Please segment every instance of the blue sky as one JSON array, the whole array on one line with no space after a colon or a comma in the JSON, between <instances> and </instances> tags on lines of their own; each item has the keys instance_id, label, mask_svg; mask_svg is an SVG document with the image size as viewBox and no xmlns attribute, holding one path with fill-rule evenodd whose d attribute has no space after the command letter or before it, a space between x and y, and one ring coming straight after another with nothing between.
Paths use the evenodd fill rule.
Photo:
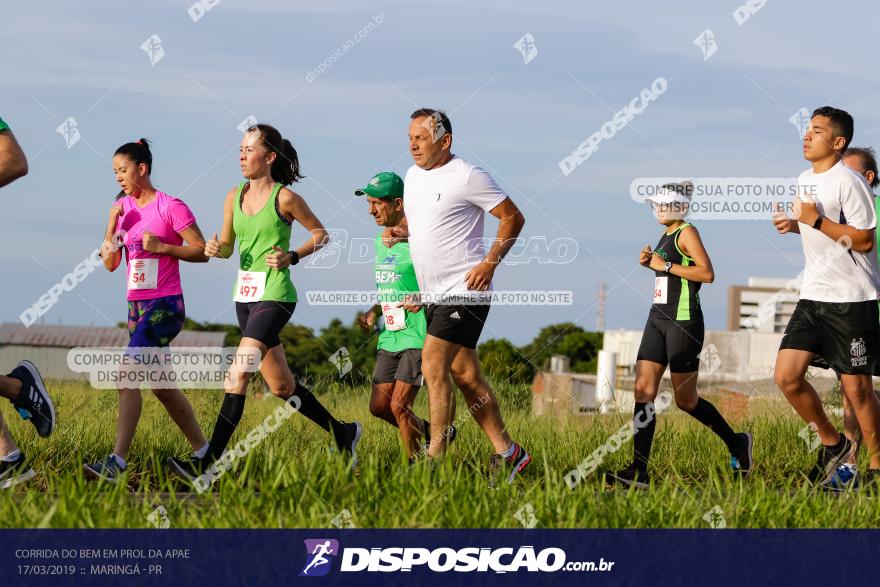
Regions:
<instances>
[{"instance_id":1,"label":"blue sky","mask_svg":"<svg viewBox=\"0 0 880 587\"><path fill-rule=\"evenodd\" d=\"M648 209L629 198L629 184L635 177L791 177L805 168L797 132L788 119L801 107L812 109L829 101L855 115L857 145L880 144L876 45L871 31L858 26L878 21L877 5L858 1L837 12L826 2L770 1L740 26L732 16L740 2L599 3L595 2L272 2L220 0L195 23L186 12L190 2L110 3L35 2L5 6L0 114L12 127L30 159L30 175L1 191L4 204L0 265L6 286L0 320L11 321L98 246L116 187L109 162L116 146L144 135L154 142L154 183L189 203L205 233L220 229L223 196L240 178L237 164L238 126L249 114L275 125L298 149L306 178L296 187L328 228L345 229L352 238L371 238L377 230L363 203L351 193L379 170L390 169L403 175L411 162L406 150L407 117L416 105L447 109L454 123L454 152L490 171L526 214L523 237L572 238L578 241L578 255L572 263L505 266L496 273L496 289L572 290L573 306L494 307L483 335L526 344L544 324L570 320L590 330L595 327L598 283L608 284L607 328L641 328L648 311L652 274L636 265L637 253L646 243L655 244L660 232ZM708 328L725 328L727 286L744 283L748 276L792 277L801 270L802 254L797 236L778 237L768 221L703 221L698 224L716 269L716 281L701 291ZM69 293L43 317L46 323L103 325L125 320L124 277L100 269ZM181 266L188 313L194 319L235 323L230 297L235 266L216 262ZM561 176L557 163L660 75L669 80L667 91L568 176ZM299 291L372 288L372 266L357 263L329 269L299 268L293 272ZM349 322L356 309L301 305L294 320L316 329L337 316ZM307 82L310 72L379 15L385 18L318 77ZM77 120L81 140L68 149L56 127L69 116ZM714 32L718 51L706 61L693 40L707 27ZM513 44L526 33L533 34L539 54L527 65ZM153 66L141 45L154 33L160 37L165 56ZM293 230L296 244L305 237L302 228Z\"/></svg>"}]
</instances>

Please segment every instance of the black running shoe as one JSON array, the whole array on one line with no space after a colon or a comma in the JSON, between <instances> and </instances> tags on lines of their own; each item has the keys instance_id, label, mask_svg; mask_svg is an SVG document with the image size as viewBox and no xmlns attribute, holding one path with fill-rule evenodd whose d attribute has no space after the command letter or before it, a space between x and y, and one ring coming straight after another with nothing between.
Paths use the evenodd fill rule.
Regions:
<instances>
[{"instance_id":1,"label":"black running shoe","mask_svg":"<svg viewBox=\"0 0 880 587\"><path fill-rule=\"evenodd\" d=\"M103 480L113 484L117 483L125 471L113 455L110 455L102 462L94 464L84 464L84 471L87 478L94 480Z\"/></svg>"},{"instance_id":2,"label":"black running shoe","mask_svg":"<svg viewBox=\"0 0 880 587\"><path fill-rule=\"evenodd\" d=\"M354 469L358 462L356 449L362 434L362 426L357 422L343 423L342 428L338 430L334 430L334 436L336 443L338 449L350 455L350 468Z\"/></svg>"},{"instance_id":3,"label":"black running shoe","mask_svg":"<svg viewBox=\"0 0 880 587\"><path fill-rule=\"evenodd\" d=\"M650 479L647 472L637 468L632 464L620 471L614 472L606 472L605 477L606 483L610 485L621 485L632 488L643 490L649 489L650 483Z\"/></svg>"},{"instance_id":4,"label":"black running shoe","mask_svg":"<svg viewBox=\"0 0 880 587\"><path fill-rule=\"evenodd\" d=\"M880 469L870 469L863 474L862 474L858 488L859 492L865 493L871 496L880 497Z\"/></svg>"},{"instance_id":5,"label":"black running shoe","mask_svg":"<svg viewBox=\"0 0 880 587\"><path fill-rule=\"evenodd\" d=\"M0 460L0 490L9 488L29 480L35 476L35 472L26 461L24 454L20 452L19 457L14 461L4 461Z\"/></svg>"},{"instance_id":6,"label":"black running shoe","mask_svg":"<svg viewBox=\"0 0 880 587\"><path fill-rule=\"evenodd\" d=\"M509 457L504 457L500 454L493 454L489 460L489 487L493 488L497 487L498 480L502 478L503 474L507 473L506 482L512 485L516 477L519 474L530 464L531 457L527 451L517 443L514 443L514 453Z\"/></svg>"},{"instance_id":7,"label":"black running shoe","mask_svg":"<svg viewBox=\"0 0 880 587\"><path fill-rule=\"evenodd\" d=\"M741 446L736 450L731 452L731 460L730 458L731 467L735 475L743 478L748 477L751 471L753 461L752 456L752 451L753 443L751 434L746 432L737 433L737 436L741 441Z\"/></svg>"},{"instance_id":8,"label":"black running shoe","mask_svg":"<svg viewBox=\"0 0 880 587\"><path fill-rule=\"evenodd\" d=\"M817 462L807 475L810 482L814 484L821 484L827 481L837 468L841 464L845 461L851 450L852 446L850 441L842 434L840 434L841 441L835 446L826 446L822 445L819 449L819 453L817 458Z\"/></svg>"},{"instance_id":9,"label":"black running shoe","mask_svg":"<svg viewBox=\"0 0 880 587\"><path fill-rule=\"evenodd\" d=\"M194 456L187 460L180 459L176 457L169 457L166 461L168 468L175 474L184 479L191 484L207 470L211 463L207 456L203 458L198 458Z\"/></svg>"},{"instance_id":10,"label":"black running shoe","mask_svg":"<svg viewBox=\"0 0 880 587\"><path fill-rule=\"evenodd\" d=\"M56 420L55 409L51 399L45 387L41 376L35 365L29 361L23 360L18 365L8 376L21 380L21 392L12 402L14 406L22 418L31 422L35 427L39 436L44 438L50 436L55 427Z\"/></svg>"},{"instance_id":11,"label":"black running shoe","mask_svg":"<svg viewBox=\"0 0 880 587\"><path fill-rule=\"evenodd\" d=\"M448 432L447 437L447 446L451 444L457 437L457 427L452 423L447 429ZM429 451L431 438L430 433L430 426L426 431L425 440L423 446L425 452Z\"/></svg>"}]
</instances>

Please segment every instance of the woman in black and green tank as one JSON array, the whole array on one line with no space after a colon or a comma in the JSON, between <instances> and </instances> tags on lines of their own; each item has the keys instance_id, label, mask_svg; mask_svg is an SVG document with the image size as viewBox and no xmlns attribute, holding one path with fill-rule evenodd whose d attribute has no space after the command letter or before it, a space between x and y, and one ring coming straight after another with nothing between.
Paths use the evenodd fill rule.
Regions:
<instances>
[{"instance_id":1,"label":"woman in black and green tank","mask_svg":"<svg viewBox=\"0 0 880 587\"><path fill-rule=\"evenodd\" d=\"M261 357L259 371L274 395L294 405L299 412L332 434L339 449L351 456L352 467L356 465L356 447L361 435L361 426L357 422L345 423L334 418L309 389L297 382L290 369L279 337L280 331L292 316L297 300L297 292L291 280L289 268L324 244L328 233L301 196L285 187L301 178L297 153L291 144L271 125L257 124L245 133L240 149L240 167L246 180L228 192L225 202L222 235L206 241L205 256L227 258L233 254L236 237L239 242L239 269L233 295L242 336L237 358L227 377L224 400L211 438L208 457L188 463L172 458L168 463L174 471L192 481L223 454L243 414L247 385L252 373L245 368L256 349ZM310 238L296 250L289 251L292 222L297 221L310 232Z\"/></svg>"},{"instance_id":2,"label":"woman in black and green tank","mask_svg":"<svg viewBox=\"0 0 880 587\"><path fill-rule=\"evenodd\" d=\"M735 475L748 476L752 465L752 439L749 433L735 433L713 405L697 395L698 368L704 337L704 325L699 295L700 285L715 280L712 264L696 228L683 220L689 208L693 183L665 184L657 195L649 199L659 222L665 226L655 250L648 245L640 252L639 264L654 271L653 304L644 330L637 357L634 391L634 455L632 464L620 471L606 473L607 482L643 489L649 486L647 466L656 423L657 410L653 403L658 393L661 377L669 365L677 406L711 429L724 441L731 454L731 465Z\"/></svg>"}]
</instances>

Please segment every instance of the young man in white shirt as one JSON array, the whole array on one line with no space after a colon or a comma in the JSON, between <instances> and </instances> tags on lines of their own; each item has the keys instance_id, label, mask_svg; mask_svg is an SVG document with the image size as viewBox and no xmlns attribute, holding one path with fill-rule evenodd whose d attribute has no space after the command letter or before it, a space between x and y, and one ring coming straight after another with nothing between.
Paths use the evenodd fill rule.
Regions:
<instances>
[{"instance_id":1,"label":"young man in white shirt","mask_svg":"<svg viewBox=\"0 0 880 587\"><path fill-rule=\"evenodd\" d=\"M812 483L824 483L851 451L850 441L829 422L817 392L805 379L806 370L816 356L820 356L840 375L842 390L852 405L870 455L870 470L863 476L862 487L876 489L880 484L880 403L873 393L871 376L880 365L880 326L878 322L878 289L880 274L875 246L876 216L872 193L862 178L842 163L841 158L853 136L853 118L844 111L827 106L815 110L803 140L803 154L813 166L799 176L795 220L779 215L773 220L780 234L792 232L801 234L806 263L799 301L783 336L775 367L775 382L802 419L814 427L822 444L816 464L807 476Z\"/></svg>"},{"instance_id":2,"label":"young man in white shirt","mask_svg":"<svg viewBox=\"0 0 880 587\"><path fill-rule=\"evenodd\" d=\"M445 113L423 107L412 114L409 132L409 148L415 164L406 173L404 203L408 224L410 251L422 295L427 299L427 334L422 354L422 369L428 388L432 430L445 430L450 425L453 390L449 380L450 375L462 392L475 419L494 446L495 452L490 459L489 467L492 484L504 471L509 484L529 463L531 457L520 445L512 441L507 431L495 396L481 372L476 346L490 308L487 295L497 266L514 243L524 224L523 214L486 172L451 154L452 126ZM495 241L487 253L483 241L484 212L488 212L500 220ZM427 453L431 458L443 456L448 440L445 434L434 433Z\"/></svg>"}]
</instances>

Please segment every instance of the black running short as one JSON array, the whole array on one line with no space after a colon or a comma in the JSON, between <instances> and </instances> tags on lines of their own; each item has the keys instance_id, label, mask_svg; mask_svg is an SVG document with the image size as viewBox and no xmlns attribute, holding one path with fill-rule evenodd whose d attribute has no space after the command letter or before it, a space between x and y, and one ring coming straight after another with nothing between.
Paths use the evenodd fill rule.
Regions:
<instances>
[{"instance_id":1,"label":"black running short","mask_svg":"<svg viewBox=\"0 0 880 587\"><path fill-rule=\"evenodd\" d=\"M878 304L874 301L840 303L800 300L791 316L780 345L780 350L789 349L805 351L814 353L839 374L874 375L880 367L880 325L878 321Z\"/></svg>"},{"instance_id":2,"label":"black running short","mask_svg":"<svg viewBox=\"0 0 880 587\"><path fill-rule=\"evenodd\" d=\"M238 321L243 337L255 339L266 345L270 349L280 344L279 333L291 318L296 306L296 302L266 301L244 303L236 301L236 312Z\"/></svg>"},{"instance_id":3,"label":"black running short","mask_svg":"<svg viewBox=\"0 0 880 587\"><path fill-rule=\"evenodd\" d=\"M421 349L405 349L394 353L379 348L372 381L377 384L385 384L400 381L413 385L421 386L422 382L421 363Z\"/></svg>"},{"instance_id":4,"label":"black running short","mask_svg":"<svg viewBox=\"0 0 880 587\"><path fill-rule=\"evenodd\" d=\"M705 330L702 316L691 320L673 320L656 316L651 314L646 322L636 360L645 360L664 365L668 365L671 373L689 373L699 371L699 357L702 350Z\"/></svg>"},{"instance_id":5,"label":"black running short","mask_svg":"<svg viewBox=\"0 0 880 587\"><path fill-rule=\"evenodd\" d=\"M427 334L467 348L475 349L490 309L490 305L473 305L429 304L426 308Z\"/></svg>"}]
</instances>

